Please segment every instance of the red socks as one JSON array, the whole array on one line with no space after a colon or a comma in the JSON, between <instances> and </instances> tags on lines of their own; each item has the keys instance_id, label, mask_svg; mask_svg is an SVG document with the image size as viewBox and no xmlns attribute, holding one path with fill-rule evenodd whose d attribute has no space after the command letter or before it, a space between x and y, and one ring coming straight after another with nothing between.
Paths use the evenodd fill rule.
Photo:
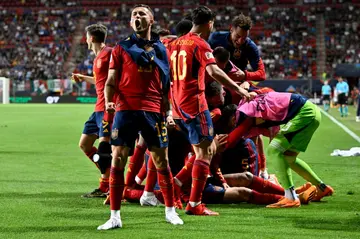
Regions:
<instances>
[{"instance_id":1,"label":"red socks","mask_svg":"<svg viewBox=\"0 0 360 239\"><path fill-rule=\"evenodd\" d=\"M260 136L259 134L256 146L257 147L259 162L259 169L261 170L265 170L266 168L266 158L264 152L263 142L261 134Z\"/></svg>"},{"instance_id":2,"label":"red socks","mask_svg":"<svg viewBox=\"0 0 360 239\"><path fill-rule=\"evenodd\" d=\"M137 176L137 177L140 181L135 182L138 184L141 184L145 179L147 174L146 167L146 163L144 162L140 170L136 176Z\"/></svg>"},{"instance_id":3,"label":"red socks","mask_svg":"<svg viewBox=\"0 0 360 239\"><path fill-rule=\"evenodd\" d=\"M146 146L137 145L134 151L134 153L132 157L130 158L126 175L126 185L130 187L134 185L136 183L135 181L135 177L141 168L144 161L144 155L147 148Z\"/></svg>"},{"instance_id":4,"label":"red socks","mask_svg":"<svg viewBox=\"0 0 360 239\"><path fill-rule=\"evenodd\" d=\"M277 202L284 196L274 194L260 193L254 190L252 190L252 193L248 202L248 203L257 204L272 204Z\"/></svg>"},{"instance_id":5,"label":"red socks","mask_svg":"<svg viewBox=\"0 0 360 239\"><path fill-rule=\"evenodd\" d=\"M199 160L195 160L193 167L192 174L192 185L190 197L190 202L201 202L202 197L202 193L206 183L207 178L209 174L209 163L205 161L201 160L197 159Z\"/></svg>"},{"instance_id":6,"label":"red socks","mask_svg":"<svg viewBox=\"0 0 360 239\"><path fill-rule=\"evenodd\" d=\"M124 169L117 168L115 167L111 167L110 172L110 180L109 178L110 184L110 206L111 210L120 210L122 197L124 189Z\"/></svg>"},{"instance_id":7,"label":"red socks","mask_svg":"<svg viewBox=\"0 0 360 239\"><path fill-rule=\"evenodd\" d=\"M161 169L157 169L157 171L158 183L160 187L164 200L166 208L167 207L173 207L174 205L174 198L173 181L173 177L169 167Z\"/></svg>"},{"instance_id":8,"label":"red socks","mask_svg":"<svg viewBox=\"0 0 360 239\"><path fill-rule=\"evenodd\" d=\"M103 192L106 193L104 192L108 192L109 188L109 179L107 178L100 178L99 182L100 181L99 189Z\"/></svg>"},{"instance_id":9,"label":"red socks","mask_svg":"<svg viewBox=\"0 0 360 239\"><path fill-rule=\"evenodd\" d=\"M194 155L188 159L185 165L175 177L182 183L184 184L186 181L191 179L192 172L193 170L193 166L196 156Z\"/></svg>"},{"instance_id":10,"label":"red socks","mask_svg":"<svg viewBox=\"0 0 360 239\"><path fill-rule=\"evenodd\" d=\"M138 202L140 199L143 193L143 190L137 189L126 188L124 192L124 199L128 200L129 201L134 201Z\"/></svg>"},{"instance_id":11,"label":"red socks","mask_svg":"<svg viewBox=\"0 0 360 239\"><path fill-rule=\"evenodd\" d=\"M153 164L153 159L151 155L150 156L148 162L148 169L146 178L146 182L144 191L151 192L153 193L157 178L157 172L154 162Z\"/></svg>"},{"instance_id":12,"label":"red socks","mask_svg":"<svg viewBox=\"0 0 360 239\"><path fill-rule=\"evenodd\" d=\"M97 148L93 146L89 152L87 153L85 153L87 157L92 161L90 162L93 162L100 171L100 168L98 164L93 161L93 157L95 153L96 154L97 152Z\"/></svg>"},{"instance_id":13,"label":"red socks","mask_svg":"<svg viewBox=\"0 0 360 239\"><path fill-rule=\"evenodd\" d=\"M281 186L274 184L269 181L256 176L253 176L253 178L252 182L249 187L250 188L259 192L264 193L276 194L279 195L284 196L285 191L284 190Z\"/></svg>"}]
</instances>

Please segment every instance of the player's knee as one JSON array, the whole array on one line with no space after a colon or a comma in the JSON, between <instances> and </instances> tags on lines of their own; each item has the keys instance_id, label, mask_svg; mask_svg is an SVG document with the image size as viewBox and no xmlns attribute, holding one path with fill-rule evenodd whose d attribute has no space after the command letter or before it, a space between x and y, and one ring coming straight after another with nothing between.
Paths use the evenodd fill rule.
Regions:
<instances>
[{"instance_id":1,"label":"player's knee","mask_svg":"<svg viewBox=\"0 0 360 239\"><path fill-rule=\"evenodd\" d=\"M167 168L168 164L168 160L167 151L165 148L156 148L152 147L151 150L152 157L154 161L156 168Z\"/></svg>"},{"instance_id":2,"label":"player's knee","mask_svg":"<svg viewBox=\"0 0 360 239\"><path fill-rule=\"evenodd\" d=\"M85 153L87 153L91 151L92 146L90 146L81 141L79 143L79 148Z\"/></svg>"},{"instance_id":3,"label":"player's knee","mask_svg":"<svg viewBox=\"0 0 360 239\"><path fill-rule=\"evenodd\" d=\"M249 194L249 190L247 188L243 187L237 187L236 190L237 188L236 192L237 196L239 199L239 201L246 201L244 202L248 201Z\"/></svg>"},{"instance_id":4,"label":"player's knee","mask_svg":"<svg viewBox=\"0 0 360 239\"><path fill-rule=\"evenodd\" d=\"M249 172L243 172L245 173L241 173L241 177L243 181L244 180L246 182L250 182L248 183L252 182L253 178L253 174Z\"/></svg>"}]
</instances>

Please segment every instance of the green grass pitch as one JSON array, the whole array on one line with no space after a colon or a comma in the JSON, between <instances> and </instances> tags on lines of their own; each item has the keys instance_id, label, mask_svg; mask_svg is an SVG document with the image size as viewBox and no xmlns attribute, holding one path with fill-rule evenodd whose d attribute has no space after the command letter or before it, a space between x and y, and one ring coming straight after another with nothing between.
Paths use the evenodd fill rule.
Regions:
<instances>
[{"instance_id":1,"label":"green grass pitch","mask_svg":"<svg viewBox=\"0 0 360 239\"><path fill-rule=\"evenodd\" d=\"M82 153L78 147L78 142L83 125L93 110L93 105L27 105L0 105L0 238L113 238L187 238L360 238L360 157L341 158L329 156L333 149L348 149L359 144L325 116L306 153L299 156L310 164L324 182L333 186L336 192L334 196L325 198L324 202L305 205L297 209L267 209L262 206L250 205L245 203L238 205L210 205L209 207L221 213L220 217L194 217L185 215L183 210L179 212L185 222L184 226L173 226L165 222L163 207L154 208L142 207L136 204L123 204L122 211L123 229L98 232L95 228L109 218L109 207L102 205L102 199L83 199L80 195L93 189L98 185L98 171ZM349 128L360 135L360 124L354 122L354 110L351 109L352 116L343 120ZM300 185L305 181L295 175L295 184ZM268 160L268 166L271 173L276 172ZM336 109L330 113L339 118Z\"/></svg>"}]
</instances>

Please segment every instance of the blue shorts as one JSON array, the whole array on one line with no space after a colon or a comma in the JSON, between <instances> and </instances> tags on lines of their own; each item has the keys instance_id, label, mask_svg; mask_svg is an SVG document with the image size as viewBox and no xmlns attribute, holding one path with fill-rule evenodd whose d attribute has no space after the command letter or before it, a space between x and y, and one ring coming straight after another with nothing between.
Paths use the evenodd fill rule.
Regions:
<instances>
[{"instance_id":1,"label":"blue shorts","mask_svg":"<svg viewBox=\"0 0 360 239\"><path fill-rule=\"evenodd\" d=\"M210 177L209 179L208 177L206 184L204 188L202 197L202 201L207 204L219 204L223 203L224 193L225 195L225 189L218 183L214 181L216 180L212 177Z\"/></svg>"},{"instance_id":2,"label":"blue shorts","mask_svg":"<svg viewBox=\"0 0 360 239\"><path fill-rule=\"evenodd\" d=\"M104 112L93 112L89 118L85 123L84 128L82 133L88 135L96 135L99 137L109 137L110 135L110 125L108 121L103 120L104 114Z\"/></svg>"},{"instance_id":3,"label":"blue shorts","mask_svg":"<svg viewBox=\"0 0 360 239\"><path fill-rule=\"evenodd\" d=\"M225 150L222 154L222 160L220 164L220 167L223 174L229 174L245 172L250 172L257 177L259 174L259 169L258 165L259 163L258 158L258 154L255 143L250 139L249 139L239 141L236 147L229 149Z\"/></svg>"},{"instance_id":4,"label":"blue shorts","mask_svg":"<svg viewBox=\"0 0 360 239\"><path fill-rule=\"evenodd\" d=\"M196 145L201 143L202 141L207 140L211 142L213 141L214 135L214 130L212 121L209 110L207 110L197 115L194 119L190 119L185 122L184 120L177 120L176 122L180 129L184 131L185 132L187 132L189 141L192 145Z\"/></svg>"},{"instance_id":5,"label":"blue shorts","mask_svg":"<svg viewBox=\"0 0 360 239\"><path fill-rule=\"evenodd\" d=\"M111 144L117 146L126 146L132 149L135 145L135 142L138 136L139 131L140 132L146 143L149 149L151 149L151 147L164 148L168 147L168 141L167 130L165 122L165 118L159 113L143 111L133 111L127 110L125 111L117 111L115 115L112 127L111 140Z\"/></svg>"}]
</instances>

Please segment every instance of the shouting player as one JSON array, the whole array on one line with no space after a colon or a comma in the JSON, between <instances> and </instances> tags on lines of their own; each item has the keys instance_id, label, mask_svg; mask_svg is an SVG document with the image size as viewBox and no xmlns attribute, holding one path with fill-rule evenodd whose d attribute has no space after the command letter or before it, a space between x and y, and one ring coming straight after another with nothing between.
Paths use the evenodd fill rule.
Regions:
<instances>
[{"instance_id":1,"label":"shouting player","mask_svg":"<svg viewBox=\"0 0 360 239\"><path fill-rule=\"evenodd\" d=\"M190 200L186 208L186 213L190 215L217 215L219 214L206 208L201 202L202 192L204 188L209 171L209 165L216 146L213 140L214 136L214 132L210 114L205 97L205 70L213 78L229 88L233 89L239 94L250 98L248 93L234 82L217 66L210 47L206 42L213 27L214 15L210 9L204 6L200 6L192 11L193 26L190 32L172 42L168 46L173 84L173 106L180 115L188 132L190 141L193 147L196 157L192 171L193 185L190 196Z\"/></svg>"},{"instance_id":2,"label":"shouting player","mask_svg":"<svg viewBox=\"0 0 360 239\"><path fill-rule=\"evenodd\" d=\"M87 82L96 85L97 99L94 113L93 113L85 124L80 140L79 146L89 159L94 162L101 172L100 187L91 192L83 195L83 197L105 197L109 189L109 176L111 147L109 143L110 139L110 127L112 116L105 112L105 107L104 88L108 73L109 64L112 48L106 46L105 41L107 34L107 29L104 25L98 24L94 24L86 27L86 40L89 50L92 50L96 56L93 63L93 77L87 76L80 74L73 74L72 79L78 82L86 81ZM108 157L101 157L94 160L94 156L97 152L100 155L108 155ZM97 138L99 138L99 149L95 148L94 144Z\"/></svg>"},{"instance_id":3,"label":"shouting player","mask_svg":"<svg viewBox=\"0 0 360 239\"><path fill-rule=\"evenodd\" d=\"M131 12L131 20L130 24L134 32L130 37L119 42L112 51L112 57L110 62L108 78L105 89L106 111L116 111L112 128L111 141L113 146L112 157L112 163L110 173L110 197L111 217L106 223L98 227L98 230L105 230L122 227L122 222L120 216L121 201L124 189L124 170L130 150L134 146L139 130L144 139L151 154L157 170L158 180L165 202L165 215L166 221L174 225L183 224L175 210L174 205L173 177L169 169L167 151L168 141L165 120L163 114L168 111L169 105L167 96L170 83L170 72L166 49L159 39L151 37L151 28L154 22L154 14L149 6L141 4L135 6ZM119 93L115 104L112 100L115 91Z\"/></svg>"}]
</instances>

